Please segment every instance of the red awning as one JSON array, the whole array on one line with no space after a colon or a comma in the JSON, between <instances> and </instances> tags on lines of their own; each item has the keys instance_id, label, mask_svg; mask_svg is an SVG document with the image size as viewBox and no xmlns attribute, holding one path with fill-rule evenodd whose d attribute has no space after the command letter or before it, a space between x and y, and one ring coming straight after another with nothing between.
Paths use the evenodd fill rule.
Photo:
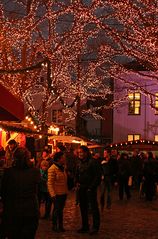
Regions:
<instances>
[{"instance_id":1,"label":"red awning","mask_svg":"<svg viewBox=\"0 0 158 239\"><path fill-rule=\"evenodd\" d=\"M0 84L0 120L15 121L19 120L23 120L24 118L24 104L7 90L5 87Z\"/></svg>"}]
</instances>

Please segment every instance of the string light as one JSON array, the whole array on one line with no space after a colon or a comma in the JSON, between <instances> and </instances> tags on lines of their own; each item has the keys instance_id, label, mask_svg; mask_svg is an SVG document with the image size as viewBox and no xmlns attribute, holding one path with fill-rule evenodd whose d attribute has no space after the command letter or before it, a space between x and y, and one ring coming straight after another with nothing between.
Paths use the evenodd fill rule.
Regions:
<instances>
[{"instance_id":1,"label":"string light","mask_svg":"<svg viewBox=\"0 0 158 239\"><path fill-rule=\"evenodd\" d=\"M120 149L120 150L123 149L125 150L131 148L129 147L134 147L142 149L146 147L146 143L148 145L153 145L157 147L158 147L158 143L157 141L143 140L135 140L133 141L123 142L111 144L106 146L106 148L114 148L116 147Z\"/></svg>"}]
</instances>

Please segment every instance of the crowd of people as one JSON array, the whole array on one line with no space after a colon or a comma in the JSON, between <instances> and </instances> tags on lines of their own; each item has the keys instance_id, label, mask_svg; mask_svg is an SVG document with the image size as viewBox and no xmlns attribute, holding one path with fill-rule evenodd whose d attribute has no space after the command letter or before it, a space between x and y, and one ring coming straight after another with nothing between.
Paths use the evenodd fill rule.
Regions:
<instances>
[{"instance_id":1,"label":"crowd of people","mask_svg":"<svg viewBox=\"0 0 158 239\"><path fill-rule=\"evenodd\" d=\"M111 209L112 205L112 193L113 187L118 187L118 199L121 200L130 200L131 196L131 188L134 188L143 195L146 200L151 201L156 197L156 193L158 180L158 161L152 152L145 153L134 150L131 154L124 152L120 154L115 150L109 151L105 149L102 157L97 153L95 154L90 152L87 146L82 145L77 149L73 150L62 145L58 146L57 152L52 154L47 146L44 149L41 156L35 161L32 160L29 151L25 148L19 147L15 140L10 140L6 149L0 148L0 201L1 205L0 230L0 238L5 239L34 239L38 227L39 219L51 219L52 223L52 232L64 232L64 210L69 190L75 190L76 194L76 205L79 205L81 217L81 228L77 229L77 233L88 233L93 236L98 233L100 226L100 211L103 211L106 204L107 209ZM44 206L44 215L39 214L42 203ZM89 210L92 215L92 225L90 225L89 214Z\"/></svg>"},{"instance_id":2,"label":"crowd of people","mask_svg":"<svg viewBox=\"0 0 158 239\"><path fill-rule=\"evenodd\" d=\"M130 201L131 195L131 189L136 189L139 193L142 196L148 201L152 201L156 196L157 191L158 175L158 161L156 156L151 152L140 152L136 148L132 153L122 152L121 154L114 150L110 152L104 149L104 155L102 161L101 159L102 173L101 193L100 204L103 209L105 201L104 195L106 189L107 193L107 208L111 208L111 191L114 185L118 187L118 192L119 200L123 200L126 194L126 199Z\"/></svg>"}]
</instances>

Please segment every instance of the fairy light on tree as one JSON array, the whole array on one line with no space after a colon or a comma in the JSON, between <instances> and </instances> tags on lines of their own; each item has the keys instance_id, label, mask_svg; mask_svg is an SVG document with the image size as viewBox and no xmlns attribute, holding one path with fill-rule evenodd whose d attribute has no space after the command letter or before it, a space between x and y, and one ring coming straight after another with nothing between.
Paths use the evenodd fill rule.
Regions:
<instances>
[{"instance_id":1,"label":"fairy light on tree","mask_svg":"<svg viewBox=\"0 0 158 239\"><path fill-rule=\"evenodd\" d=\"M34 112L33 95L42 94L43 111L41 120L46 120L48 110L54 102L60 101L65 110L75 117L77 113L76 108L78 97L83 102L89 99L93 101L97 98L101 98L106 100L107 95L114 94L108 85L107 80L112 77L116 81L121 79L120 75L131 71L124 67L120 59L136 60L140 64L146 67L147 70L153 69L155 72L154 76L157 81L158 58L157 60L158 39L157 36L158 32L157 27L158 23L157 14L157 0L138 0L134 1L128 0L123 0L119 1L113 0L74 1L66 0L62 1L40 0L32 0L28 1L16 0L17 1L5 3L1 2L0 9L1 18L0 19L0 73L1 75L0 82L16 95L23 99ZM100 117L97 113L99 107L87 108L87 113L95 117ZM151 98L152 93L144 90L142 85L138 85L134 87L139 90ZM105 105L101 107L115 107L125 99L121 98L109 105ZM129 89L133 87L134 81L128 82ZM86 114L86 108L80 112L83 116ZM80 56L80 62L78 62L78 56ZM78 78L78 71L81 76Z\"/></svg>"}]
</instances>

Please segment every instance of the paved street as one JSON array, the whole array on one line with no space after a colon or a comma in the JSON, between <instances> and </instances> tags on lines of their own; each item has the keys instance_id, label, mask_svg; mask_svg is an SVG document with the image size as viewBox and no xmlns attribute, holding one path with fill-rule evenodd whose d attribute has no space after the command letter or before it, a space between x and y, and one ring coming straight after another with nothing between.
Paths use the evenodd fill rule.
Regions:
<instances>
[{"instance_id":1,"label":"paved street","mask_svg":"<svg viewBox=\"0 0 158 239\"><path fill-rule=\"evenodd\" d=\"M88 234L79 234L76 232L79 227L80 229L80 218L79 207L75 205L75 197L73 192L69 195L64 213L65 222L64 226L67 232L61 233L55 233L51 231L51 220L40 220L40 224L37 232L36 239L55 239L59 238L78 239L86 239L91 237L101 239L158 239L158 199L151 202L147 202L143 199L140 199L137 192L132 191L132 197L130 201L125 200L121 202L118 200L117 191L113 191L113 203L111 209L104 209L104 211L101 215L101 227L98 235L91 236Z\"/></svg>"}]
</instances>

